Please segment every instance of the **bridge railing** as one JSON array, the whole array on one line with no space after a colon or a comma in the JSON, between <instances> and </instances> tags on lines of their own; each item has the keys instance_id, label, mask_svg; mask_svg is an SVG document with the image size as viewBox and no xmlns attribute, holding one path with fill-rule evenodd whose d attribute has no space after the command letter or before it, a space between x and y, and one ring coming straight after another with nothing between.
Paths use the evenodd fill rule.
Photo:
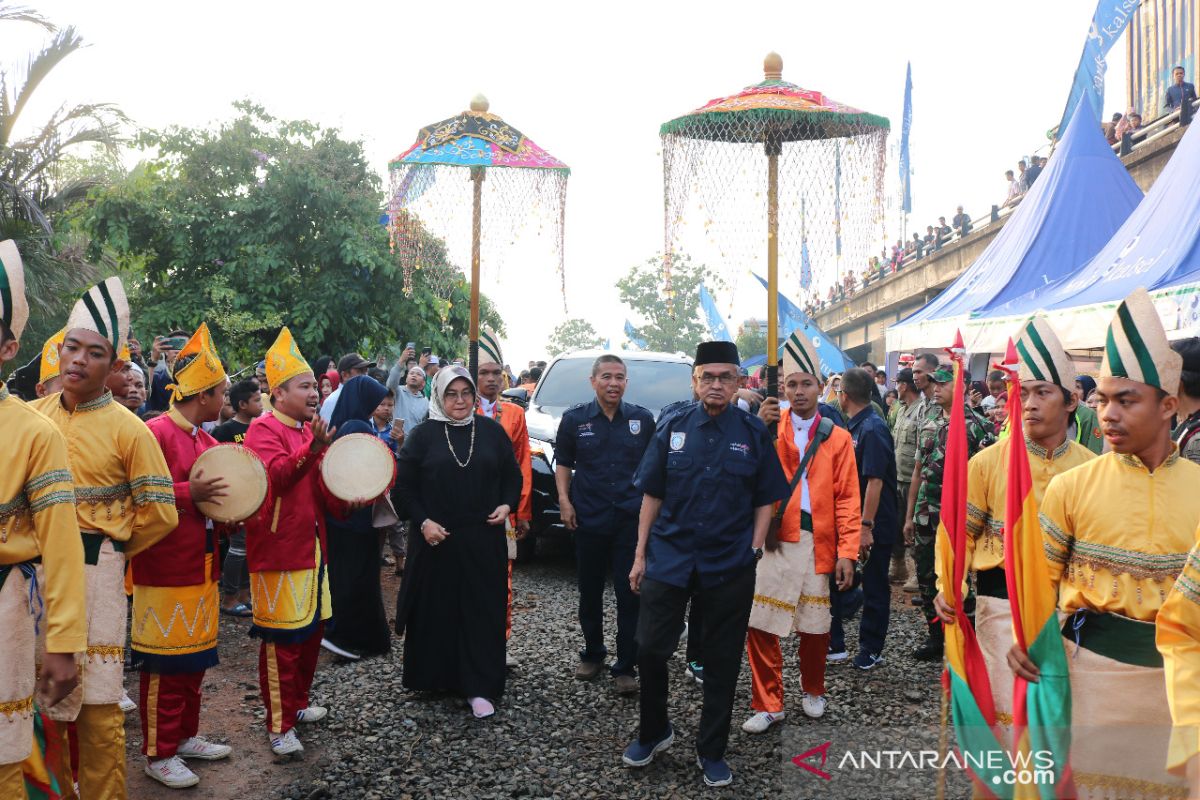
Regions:
<instances>
[{"instance_id":1,"label":"bridge railing","mask_svg":"<svg viewBox=\"0 0 1200 800\"><path fill-rule=\"evenodd\" d=\"M889 261L882 276L876 273L857 283L853 291L843 292L833 300L822 300L809 310L819 313L851 298L865 290L887 280L897 273L953 243L986 230L992 225L1006 219L1021 202L1023 194L1012 203L1003 205L993 204L988 213L981 218L972 220L970 229L965 235L956 231L935 245L924 247L919 254L915 251L905 254L894 269ZM1178 109L1156 119L1131 136L1132 146L1127 155L1134 154L1140 149L1168 135L1178 128L1182 109ZM1120 154L1123 143L1119 141L1111 146L1115 153ZM1193 115L1200 112L1200 99L1192 104Z\"/></svg>"}]
</instances>

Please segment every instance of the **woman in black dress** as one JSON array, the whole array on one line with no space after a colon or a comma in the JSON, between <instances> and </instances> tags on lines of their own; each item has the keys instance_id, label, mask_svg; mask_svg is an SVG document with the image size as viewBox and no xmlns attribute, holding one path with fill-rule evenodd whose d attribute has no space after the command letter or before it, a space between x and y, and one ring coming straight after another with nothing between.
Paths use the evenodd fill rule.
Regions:
<instances>
[{"instance_id":1,"label":"woman in black dress","mask_svg":"<svg viewBox=\"0 0 1200 800\"><path fill-rule=\"evenodd\" d=\"M523 481L505 430L492 419L475 415L475 387L466 368L452 365L438 372L431 393L429 419L409 432L399 456L395 497L413 522L405 575L399 592L396 628L405 637L403 684L410 690L447 691L466 698L476 719L490 717L506 683L505 638L507 589L507 551L505 521L519 499Z\"/></svg>"},{"instance_id":2,"label":"woman in black dress","mask_svg":"<svg viewBox=\"0 0 1200 800\"><path fill-rule=\"evenodd\" d=\"M343 520L331 514L326 515L332 619L326 626L322 646L339 656L350 660L388 654L391 648L391 635L383 603L380 579L381 561L377 532L372 523L372 506L368 505ZM368 376L356 376L344 385L331 418L335 440L352 433L374 434L374 429L367 420L388 392L385 386Z\"/></svg>"}]
</instances>

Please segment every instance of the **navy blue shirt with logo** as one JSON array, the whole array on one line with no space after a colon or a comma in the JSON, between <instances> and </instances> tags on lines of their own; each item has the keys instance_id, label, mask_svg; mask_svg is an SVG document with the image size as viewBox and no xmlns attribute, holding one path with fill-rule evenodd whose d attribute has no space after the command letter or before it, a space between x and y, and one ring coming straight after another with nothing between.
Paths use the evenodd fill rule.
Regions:
<instances>
[{"instance_id":1,"label":"navy blue shirt with logo","mask_svg":"<svg viewBox=\"0 0 1200 800\"><path fill-rule=\"evenodd\" d=\"M661 421L633 480L641 491L664 501L647 543L645 577L686 589L695 573L702 588L718 585L754 562L752 543L755 509L787 497L789 485L764 422L731 404L719 416L709 416L701 403L694 404Z\"/></svg>"},{"instance_id":2,"label":"navy blue shirt with logo","mask_svg":"<svg viewBox=\"0 0 1200 800\"><path fill-rule=\"evenodd\" d=\"M555 442L556 465L560 464L575 469L570 490L570 500L576 511L578 524L584 531L606 531L614 525L616 511L637 517L643 493L633 485L633 477L654 434L655 422L651 412L635 404L621 402L610 421L596 399L590 402L567 409L561 418Z\"/></svg>"},{"instance_id":3,"label":"navy blue shirt with logo","mask_svg":"<svg viewBox=\"0 0 1200 800\"><path fill-rule=\"evenodd\" d=\"M881 544L894 544L900 526L897 505L897 473L893 439L887 423L869 406L850 419L848 429L853 439L859 476L860 496L865 497L868 478L879 478L883 482L872 531L874 540Z\"/></svg>"}]
</instances>

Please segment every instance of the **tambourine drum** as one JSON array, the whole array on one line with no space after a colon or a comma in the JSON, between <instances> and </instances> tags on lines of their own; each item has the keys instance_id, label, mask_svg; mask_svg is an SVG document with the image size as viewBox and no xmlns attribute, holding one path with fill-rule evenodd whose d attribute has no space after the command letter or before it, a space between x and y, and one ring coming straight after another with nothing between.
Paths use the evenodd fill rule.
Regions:
<instances>
[{"instance_id":1,"label":"tambourine drum","mask_svg":"<svg viewBox=\"0 0 1200 800\"><path fill-rule=\"evenodd\" d=\"M345 502L362 503L372 501L382 496L392 483L395 472L395 462L391 451L383 441L374 435L362 433L344 435L330 445L321 463L321 475L326 488L331 495Z\"/></svg>"},{"instance_id":2,"label":"tambourine drum","mask_svg":"<svg viewBox=\"0 0 1200 800\"><path fill-rule=\"evenodd\" d=\"M205 477L220 476L228 486L225 496L215 501L195 502L196 507L203 515L216 522L223 523L237 523L245 521L257 513L266 499L268 487L268 476L264 464L255 453L242 445L232 444L222 444L204 451L196 460L191 470L191 476L203 469Z\"/></svg>"}]
</instances>

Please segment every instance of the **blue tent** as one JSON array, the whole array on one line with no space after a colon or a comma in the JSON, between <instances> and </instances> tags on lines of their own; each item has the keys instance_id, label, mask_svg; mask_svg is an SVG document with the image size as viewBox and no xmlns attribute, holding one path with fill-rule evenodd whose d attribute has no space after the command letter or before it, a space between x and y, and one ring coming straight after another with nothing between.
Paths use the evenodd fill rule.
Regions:
<instances>
[{"instance_id":1,"label":"blue tent","mask_svg":"<svg viewBox=\"0 0 1200 800\"><path fill-rule=\"evenodd\" d=\"M833 342L812 320L806 313L781 293L777 291L778 309L781 331L784 337L790 336L792 332L799 331L810 338L821 361L821 367L824 377L834 374L841 374L856 364L838 348ZM754 277L762 284L765 290L769 285L765 279L755 273ZM780 340L780 354L784 343ZM762 363L766 363L764 354ZM744 361L742 366L748 366Z\"/></svg>"},{"instance_id":2,"label":"blue tent","mask_svg":"<svg viewBox=\"0 0 1200 800\"><path fill-rule=\"evenodd\" d=\"M888 352L949 346L957 329L966 329L968 320L991 315L997 307L1075 272L1107 243L1142 199L1142 193L1106 141L1087 104L1080 104L1051 160L1000 231L970 267L930 303L886 331Z\"/></svg>"},{"instance_id":3,"label":"blue tent","mask_svg":"<svg viewBox=\"0 0 1200 800\"><path fill-rule=\"evenodd\" d=\"M1200 124L1194 123L1180 141L1173 156L1136 210L1089 262L1046 287L1017 298L995 309L991 318L971 325L970 348L981 352L1000 340L1000 329L1010 332L1016 323L1038 309L1046 313L1066 347L1076 349L1100 347L1116 305L1137 287L1149 289L1169 335L1195 335L1200 325L1200 190Z\"/></svg>"}]
</instances>

